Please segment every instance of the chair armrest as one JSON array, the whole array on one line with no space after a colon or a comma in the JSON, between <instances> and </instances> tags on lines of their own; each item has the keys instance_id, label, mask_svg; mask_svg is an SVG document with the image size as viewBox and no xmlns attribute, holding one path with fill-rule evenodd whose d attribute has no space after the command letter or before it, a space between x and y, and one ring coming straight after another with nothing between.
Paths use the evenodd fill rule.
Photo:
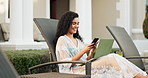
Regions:
<instances>
[{"instance_id":1,"label":"chair armrest","mask_svg":"<svg viewBox=\"0 0 148 78\"><path fill-rule=\"evenodd\" d=\"M129 57L124 57L127 59L148 59L148 56L131 56Z\"/></svg>"},{"instance_id":2,"label":"chair armrest","mask_svg":"<svg viewBox=\"0 0 148 78\"><path fill-rule=\"evenodd\" d=\"M34 69L39 68L45 66L58 64L67 63L72 63L83 64L87 65L85 66L86 70L86 75L91 75L91 62L89 61L56 61L54 62L49 62L37 65L34 66L29 68L29 73L31 74L33 72L30 72Z\"/></svg>"},{"instance_id":3,"label":"chair armrest","mask_svg":"<svg viewBox=\"0 0 148 78\"><path fill-rule=\"evenodd\" d=\"M92 62L96 60L96 58L90 58L92 59L88 60L88 62ZM86 64L84 63L83 63L78 66L82 66Z\"/></svg>"}]
</instances>

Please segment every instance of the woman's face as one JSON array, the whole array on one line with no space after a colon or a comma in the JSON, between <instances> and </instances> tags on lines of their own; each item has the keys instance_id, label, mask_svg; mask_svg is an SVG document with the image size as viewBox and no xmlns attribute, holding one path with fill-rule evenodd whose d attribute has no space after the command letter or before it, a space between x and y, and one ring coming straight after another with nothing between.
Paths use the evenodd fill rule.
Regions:
<instances>
[{"instance_id":1,"label":"woman's face","mask_svg":"<svg viewBox=\"0 0 148 78\"><path fill-rule=\"evenodd\" d=\"M77 31L79 27L79 19L78 18L74 18L70 27L68 31L68 33L73 34L75 34Z\"/></svg>"}]
</instances>

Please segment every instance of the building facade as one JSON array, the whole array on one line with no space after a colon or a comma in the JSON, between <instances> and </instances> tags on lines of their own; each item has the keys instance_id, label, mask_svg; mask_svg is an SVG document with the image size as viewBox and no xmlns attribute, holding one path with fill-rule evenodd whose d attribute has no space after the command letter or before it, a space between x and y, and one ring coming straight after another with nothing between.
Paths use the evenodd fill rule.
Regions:
<instances>
[{"instance_id":1,"label":"building facade","mask_svg":"<svg viewBox=\"0 0 148 78\"><path fill-rule=\"evenodd\" d=\"M145 10L146 0L94 0L10 0L10 7L9 4L9 0L0 0L0 22L4 27L8 26L10 34L8 32L9 36L8 41L0 43L1 47L7 49L9 44L9 47L14 47L10 49L30 49L28 48L36 49L40 49L44 48L44 43L40 42L36 42L33 40L43 40L42 36L41 35L35 25L32 19L35 18L50 18L59 19L60 15L64 12L69 10L77 12L80 16L80 33L82 36L86 44L89 44L93 38L97 37L102 38L112 38L110 34L107 30L105 26L120 26L124 27L134 41L139 51L142 52L147 51L148 47L148 41L143 35L142 27L143 21L145 17ZM115 42L114 47L118 47L116 43Z\"/></svg>"}]
</instances>

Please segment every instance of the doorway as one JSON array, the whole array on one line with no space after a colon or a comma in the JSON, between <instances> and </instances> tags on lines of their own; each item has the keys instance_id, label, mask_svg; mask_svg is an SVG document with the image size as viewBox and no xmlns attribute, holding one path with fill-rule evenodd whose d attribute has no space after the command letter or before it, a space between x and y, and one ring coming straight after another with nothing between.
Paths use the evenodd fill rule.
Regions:
<instances>
[{"instance_id":1,"label":"doorway","mask_svg":"<svg viewBox=\"0 0 148 78\"><path fill-rule=\"evenodd\" d=\"M50 0L50 18L55 19L60 19L60 17L64 12L69 11L69 0Z\"/></svg>"}]
</instances>

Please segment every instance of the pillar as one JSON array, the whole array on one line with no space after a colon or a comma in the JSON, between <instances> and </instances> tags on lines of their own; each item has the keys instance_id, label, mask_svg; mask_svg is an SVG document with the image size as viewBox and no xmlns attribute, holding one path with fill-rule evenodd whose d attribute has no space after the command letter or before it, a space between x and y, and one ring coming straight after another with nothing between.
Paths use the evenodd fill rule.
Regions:
<instances>
[{"instance_id":1,"label":"pillar","mask_svg":"<svg viewBox=\"0 0 148 78\"><path fill-rule=\"evenodd\" d=\"M10 10L10 37L9 41L3 44L1 44L1 48L4 50L15 50L30 49L41 49L41 44L39 43L34 42L33 37L33 0L10 0L10 5L11 3Z\"/></svg>"}]
</instances>

